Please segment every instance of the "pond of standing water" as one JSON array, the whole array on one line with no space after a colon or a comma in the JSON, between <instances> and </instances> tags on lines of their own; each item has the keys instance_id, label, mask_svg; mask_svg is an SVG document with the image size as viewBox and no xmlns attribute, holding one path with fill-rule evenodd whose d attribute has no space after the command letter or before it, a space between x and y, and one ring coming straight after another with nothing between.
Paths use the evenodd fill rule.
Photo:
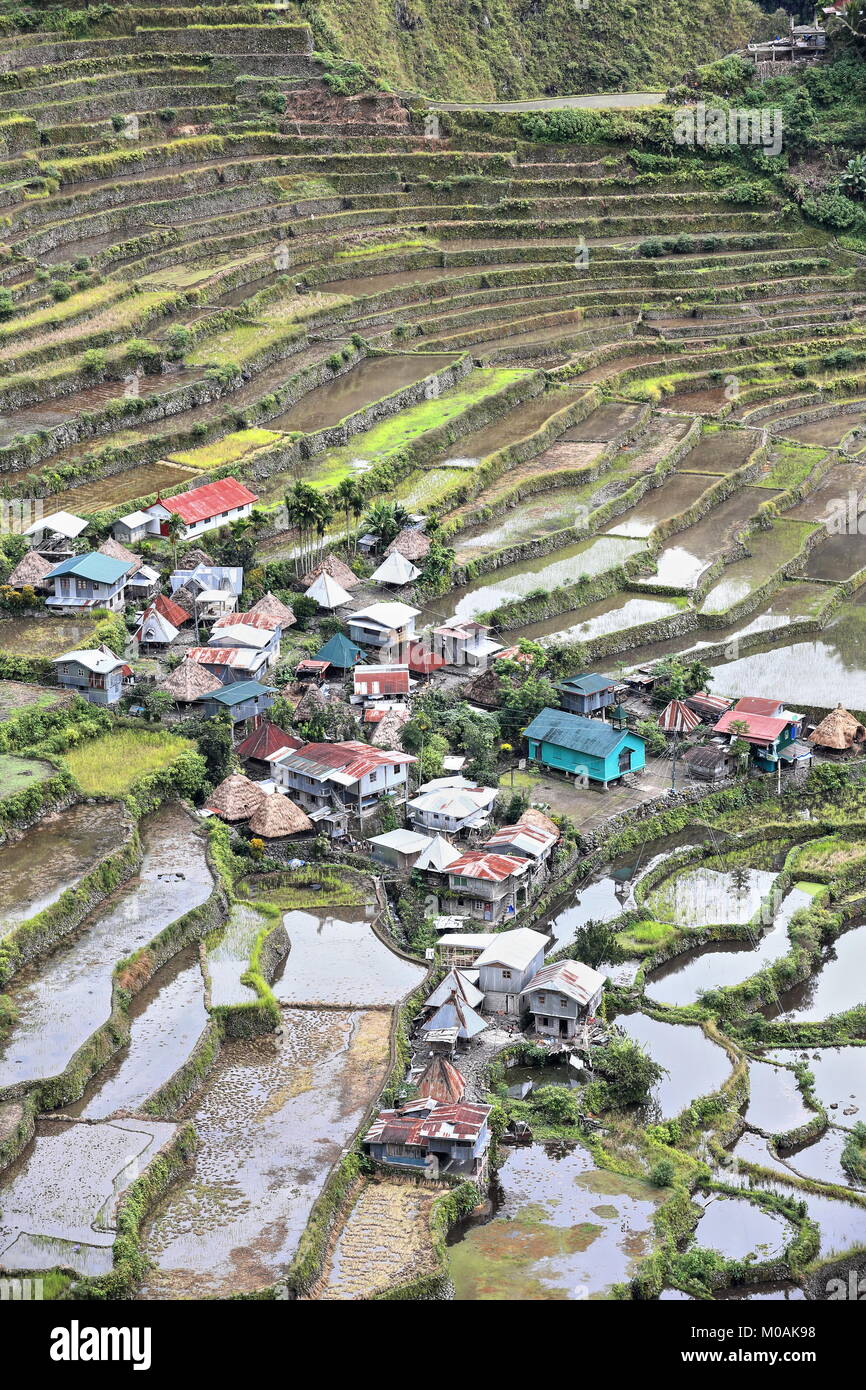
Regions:
<instances>
[{"instance_id":1,"label":"pond of standing water","mask_svg":"<svg viewBox=\"0 0 866 1390\"><path fill-rule=\"evenodd\" d=\"M662 523L678 516L692 506L707 490L715 485L717 481L713 476L690 473L673 473L658 487L650 490L636 506L619 517L606 528L606 532L633 538L647 538Z\"/></svg>"},{"instance_id":2,"label":"pond of standing water","mask_svg":"<svg viewBox=\"0 0 866 1390\"><path fill-rule=\"evenodd\" d=\"M605 1298L613 1285L630 1278L639 1259L653 1249L653 1216L660 1194L646 1182L597 1169L590 1154L579 1148L537 1144L509 1151L499 1173L492 1220L467 1222L455 1229L449 1240L448 1265L457 1300L558 1301Z\"/></svg>"},{"instance_id":3,"label":"pond of standing water","mask_svg":"<svg viewBox=\"0 0 866 1390\"><path fill-rule=\"evenodd\" d=\"M781 1254L794 1235L794 1229L784 1218L741 1198L712 1195L708 1201L694 1234L694 1244L713 1250L730 1259L754 1262L765 1260Z\"/></svg>"},{"instance_id":4,"label":"pond of standing water","mask_svg":"<svg viewBox=\"0 0 866 1390\"><path fill-rule=\"evenodd\" d=\"M113 804L77 804L64 811L47 816L19 839L0 848L0 938L13 926L44 910L91 871L110 851L118 848L118 807Z\"/></svg>"},{"instance_id":5,"label":"pond of standing water","mask_svg":"<svg viewBox=\"0 0 866 1390\"><path fill-rule=\"evenodd\" d=\"M236 903L232 907L228 922L206 939L207 966L211 987L211 1004L215 1006L232 1005L253 1000L257 997L254 988L241 982L241 976L248 970L252 951L259 934L267 923L266 918L246 904Z\"/></svg>"},{"instance_id":6,"label":"pond of standing water","mask_svg":"<svg viewBox=\"0 0 866 1390\"><path fill-rule=\"evenodd\" d=\"M93 1124L38 1120L34 1138L0 1178L0 1269L40 1271L60 1265L84 1275L101 1275L112 1271L116 1199L173 1133L174 1125L145 1120L123 1120Z\"/></svg>"},{"instance_id":7,"label":"pond of standing water","mask_svg":"<svg viewBox=\"0 0 866 1390\"><path fill-rule=\"evenodd\" d=\"M196 945L179 953L158 971L129 1004L130 1041L95 1077L80 1100L66 1107L63 1113L88 1119L102 1119L121 1112L137 1111L188 1059L205 1028L209 1017L204 1003L204 982Z\"/></svg>"},{"instance_id":8,"label":"pond of standing water","mask_svg":"<svg viewBox=\"0 0 866 1390\"><path fill-rule=\"evenodd\" d=\"M783 1062L803 1061L815 1077L814 1092L821 1103L829 1112L833 1123L848 1129L866 1118L866 1047L844 1046L822 1048L805 1052L793 1049L776 1049L767 1054L770 1059ZM854 1110L851 1114L845 1114L845 1110Z\"/></svg>"},{"instance_id":9,"label":"pond of standing water","mask_svg":"<svg viewBox=\"0 0 866 1390\"><path fill-rule=\"evenodd\" d=\"M767 490L746 487L738 490L711 510L708 516L677 534L664 545L656 558L657 571L642 582L692 589L710 564L727 549L736 533L755 513L759 505L772 495Z\"/></svg>"},{"instance_id":10,"label":"pond of standing water","mask_svg":"<svg viewBox=\"0 0 866 1390\"><path fill-rule=\"evenodd\" d=\"M648 906L657 920L691 928L714 924L745 924L752 920L767 897L776 877L774 872L744 867L723 871L703 867L685 868L664 880L649 894Z\"/></svg>"},{"instance_id":11,"label":"pond of standing water","mask_svg":"<svg viewBox=\"0 0 866 1390\"><path fill-rule=\"evenodd\" d=\"M334 908L315 911L293 911L286 913L283 920L290 939L290 950L273 985L274 994L283 1004L322 1003L361 1006L398 1003L424 978L424 968L404 959L391 950L372 928L369 917L353 914L352 909Z\"/></svg>"},{"instance_id":12,"label":"pond of standing water","mask_svg":"<svg viewBox=\"0 0 866 1390\"><path fill-rule=\"evenodd\" d=\"M791 1170L772 1154L767 1140L747 1130L739 1139L731 1152L733 1158L772 1170L778 1176L774 1178L761 1178L758 1184L761 1189L778 1193L792 1199L805 1202L809 1217L817 1223L820 1233L820 1254L826 1256L832 1253L863 1246L866 1242L866 1206L853 1201L825 1196L792 1185L790 1181ZM738 1173L727 1166L717 1174L720 1180L732 1185L749 1186L752 1181L745 1171ZM822 1180L831 1183L837 1180L828 1172Z\"/></svg>"},{"instance_id":13,"label":"pond of standing water","mask_svg":"<svg viewBox=\"0 0 866 1390\"><path fill-rule=\"evenodd\" d=\"M383 1082L388 1063L391 1011L290 1010L285 1011L281 1035L227 1043L203 1090L181 1111L178 1119L194 1123L199 1142L193 1169L175 1184L147 1224L144 1251L153 1264L139 1296L146 1298L226 1297L267 1287L285 1272L328 1173L356 1131Z\"/></svg>"},{"instance_id":14,"label":"pond of standing water","mask_svg":"<svg viewBox=\"0 0 866 1390\"><path fill-rule=\"evenodd\" d=\"M33 962L12 979L7 989L19 1012L19 1018L0 1048L0 1088L59 1075L77 1050L110 1015L114 965L155 937L164 927L206 900L213 888L203 840L195 832L190 816L177 803L165 806L144 821L142 832L144 856L139 872L92 912L73 936L62 941L50 956Z\"/></svg>"},{"instance_id":15,"label":"pond of standing water","mask_svg":"<svg viewBox=\"0 0 866 1390\"><path fill-rule=\"evenodd\" d=\"M846 932L833 943L816 972L805 981L780 995L777 1005L766 1005L762 1011L768 1019L778 1019L783 1017L790 1022L820 1021L866 1002L866 925L861 925Z\"/></svg>"},{"instance_id":16,"label":"pond of standing water","mask_svg":"<svg viewBox=\"0 0 866 1390\"><path fill-rule=\"evenodd\" d=\"M624 1033L642 1046L651 1058L667 1069L667 1074L653 1087L648 1108L659 1113L662 1119L673 1118L699 1097L716 1092L731 1073L731 1064L723 1048L706 1037L698 1026L660 1022L641 1013L617 1016L616 1023Z\"/></svg>"},{"instance_id":17,"label":"pond of standing water","mask_svg":"<svg viewBox=\"0 0 866 1390\"><path fill-rule=\"evenodd\" d=\"M646 984L647 992L651 997L667 1004L684 1005L696 1002L702 991L736 985L749 978L769 963L787 954L790 948L787 925L795 912L813 903L811 895L799 889L792 889L784 898L768 931L762 935L757 927L754 941L714 942L675 957L648 974Z\"/></svg>"},{"instance_id":18,"label":"pond of standing water","mask_svg":"<svg viewBox=\"0 0 866 1390\"><path fill-rule=\"evenodd\" d=\"M569 624L575 613L560 614L556 617L515 629L509 634L514 642L523 639L538 641L553 637L563 642L587 642L608 634L624 633L620 646L628 646L628 630L675 615L682 611L675 600L669 599L628 597L618 593L608 598L582 608L580 620Z\"/></svg>"}]
</instances>

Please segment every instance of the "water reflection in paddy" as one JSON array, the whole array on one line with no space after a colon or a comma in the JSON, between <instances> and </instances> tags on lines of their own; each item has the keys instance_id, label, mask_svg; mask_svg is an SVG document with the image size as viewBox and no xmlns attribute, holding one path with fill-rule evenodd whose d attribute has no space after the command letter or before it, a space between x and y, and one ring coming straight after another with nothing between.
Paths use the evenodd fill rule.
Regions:
<instances>
[{"instance_id":1,"label":"water reflection in paddy","mask_svg":"<svg viewBox=\"0 0 866 1390\"><path fill-rule=\"evenodd\" d=\"M766 1139L747 1130L737 1142L731 1152L732 1158L774 1171L776 1178L761 1178L758 1183L746 1171L726 1166L716 1175L727 1184L747 1187L758 1184L763 1190L779 1193L789 1199L805 1202L809 1216L818 1226L820 1233L819 1253L823 1256L866 1245L866 1205L840 1197L830 1197L791 1185L791 1171L772 1152ZM833 1182L833 1177L825 1176L822 1181Z\"/></svg>"},{"instance_id":2,"label":"water reflection in paddy","mask_svg":"<svg viewBox=\"0 0 866 1390\"><path fill-rule=\"evenodd\" d=\"M652 1218L660 1194L646 1182L597 1169L589 1152L576 1148L535 1144L509 1151L499 1172L493 1217L488 1221L471 1221L454 1230L449 1240L448 1265L457 1300L558 1301L605 1298L614 1284L629 1279L638 1260L653 1249Z\"/></svg>"},{"instance_id":3,"label":"water reflection in paddy","mask_svg":"<svg viewBox=\"0 0 866 1390\"><path fill-rule=\"evenodd\" d=\"M747 1123L769 1133L781 1133L792 1130L805 1123L813 1116L814 1112L807 1108L799 1091L795 1074L787 1068L773 1065L760 1061L753 1061L748 1063L749 1071L749 1100L743 1113Z\"/></svg>"},{"instance_id":4,"label":"water reflection in paddy","mask_svg":"<svg viewBox=\"0 0 866 1390\"><path fill-rule=\"evenodd\" d=\"M20 838L0 848L0 937L13 926L42 911L83 878L110 850L119 848L118 808L115 804L76 805L67 810L47 816Z\"/></svg>"},{"instance_id":5,"label":"water reflection in paddy","mask_svg":"<svg viewBox=\"0 0 866 1390\"><path fill-rule=\"evenodd\" d=\"M616 1024L628 1036L641 1045L652 1058L666 1069L667 1073L652 1089L650 1107L664 1119L673 1118L700 1096L716 1092L730 1074L731 1064L723 1048L709 1039L698 1026L660 1022L641 1013L617 1015Z\"/></svg>"},{"instance_id":6,"label":"water reflection in paddy","mask_svg":"<svg viewBox=\"0 0 866 1390\"><path fill-rule=\"evenodd\" d=\"M674 473L661 485L649 491L636 506L618 518L606 528L607 532L634 538L647 538L659 524L678 516L694 504L716 481L713 477L699 474L683 473Z\"/></svg>"},{"instance_id":7,"label":"water reflection in paddy","mask_svg":"<svg viewBox=\"0 0 866 1390\"><path fill-rule=\"evenodd\" d=\"M285 914L284 921L290 940L290 951L273 985L275 995L282 1003L378 1004L397 1003L424 978L424 968L396 955L374 931L369 920L363 916L352 920L351 909L335 908L332 916L326 908L318 911L293 911Z\"/></svg>"},{"instance_id":8,"label":"water reflection in paddy","mask_svg":"<svg viewBox=\"0 0 866 1390\"><path fill-rule=\"evenodd\" d=\"M688 927L698 927L710 924L745 924L751 922L767 899L776 877L774 872L742 866L724 871L700 866L683 869L664 880L649 894L648 905L657 920Z\"/></svg>"},{"instance_id":9,"label":"water reflection in paddy","mask_svg":"<svg viewBox=\"0 0 866 1390\"><path fill-rule=\"evenodd\" d=\"M351 414L444 368L455 359L451 355L407 354L366 358L352 368L304 395L286 412L270 421L268 427L275 430L311 432L333 426Z\"/></svg>"},{"instance_id":10,"label":"water reflection in paddy","mask_svg":"<svg viewBox=\"0 0 866 1390\"><path fill-rule=\"evenodd\" d=\"M805 981L780 995L777 1005L766 1005L762 1011L768 1019L785 1017L786 1021L793 1022L822 1020L866 1002L866 924L851 929L838 938L828 950L818 970Z\"/></svg>"},{"instance_id":11,"label":"water reflection in paddy","mask_svg":"<svg viewBox=\"0 0 866 1390\"><path fill-rule=\"evenodd\" d=\"M513 630L511 636L516 640L525 639L539 641L552 637L565 642L589 641L601 636L614 633L627 634L629 629L667 617L672 617L682 611L673 599L626 597L620 593L580 609L580 620L569 625L569 620L575 614L569 613ZM624 634L621 645L627 645L628 637Z\"/></svg>"},{"instance_id":12,"label":"water reflection in paddy","mask_svg":"<svg viewBox=\"0 0 866 1390\"><path fill-rule=\"evenodd\" d=\"M771 1059L790 1062L799 1061L807 1064L815 1079L813 1088L818 1099L830 1115L833 1123L844 1128L849 1128L866 1117L866 1047L844 1046L840 1047L825 1047L807 1052L790 1049L776 1049L767 1054Z\"/></svg>"},{"instance_id":13,"label":"water reflection in paddy","mask_svg":"<svg viewBox=\"0 0 866 1390\"><path fill-rule=\"evenodd\" d=\"M755 1261L764 1260L779 1255L794 1235L793 1227L780 1216L741 1198L713 1195L708 1201L694 1235L695 1244L714 1250L729 1259Z\"/></svg>"},{"instance_id":14,"label":"water reflection in paddy","mask_svg":"<svg viewBox=\"0 0 866 1390\"><path fill-rule=\"evenodd\" d=\"M667 1004L684 1005L696 1002L702 991L736 985L749 978L769 963L786 955L790 948L787 926L794 912L811 905L813 900L809 894L799 889L792 889L785 897L776 914L770 929L762 935L758 926L753 941L729 942L714 942L674 957L648 974L646 989L652 997ZM705 921L714 921L708 915Z\"/></svg>"}]
</instances>

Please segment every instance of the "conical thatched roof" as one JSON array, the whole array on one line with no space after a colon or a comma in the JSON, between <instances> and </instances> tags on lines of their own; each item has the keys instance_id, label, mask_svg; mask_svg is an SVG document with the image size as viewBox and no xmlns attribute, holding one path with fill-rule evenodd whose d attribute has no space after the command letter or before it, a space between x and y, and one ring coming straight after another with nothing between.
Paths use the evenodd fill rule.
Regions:
<instances>
[{"instance_id":1,"label":"conical thatched roof","mask_svg":"<svg viewBox=\"0 0 866 1390\"><path fill-rule=\"evenodd\" d=\"M267 797L258 785L242 774L236 773L224 779L213 791L205 804L205 808L220 816L224 821L235 822L250 818L260 809Z\"/></svg>"},{"instance_id":2,"label":"conical thatched roof","mask_svg":"<svg viewBox=\"0 0 866 1390\"><path fill-rule=\"evenodd\" d=\"M382 718L376 725L371 740L373 746L383 749L402 750L401 735L403 728L410 718L410 711L402 707L386 711Z\"/></svg>"},{"instance_id":3,"label":"conical thatched roof","mask_svg":"<svg viewBox=\"0 0 866 1390\"><path fill-rule=\"evenodd\" d=\"M141 557L133 553L113 538L109 537L98 548L98 552L107 556L128 564L133 567L129 574L135 574L142 566L142 561Z\"/></svg>"},{"instance_id":4,"label":"conical thatched roof","mask_svg":"<svg viewBox=\"0 0 866 1390\"><path fill-rule=\"evenodd\" d=\"M811 742L818 746L838 751L846 750L866 738L866 728L849 712L840 703L821 722L809 737Z\"/></svg>"},{"instance_id":5,"label":"conical thatched roof","mask_svg":"<svg viewBox=\"0 0 866 1390\"><path fill-rule=\"evenodd\" d=\"M559 837L560 832L554 821L536 808L529 807L519 817L518 822L555 835Z\"/></svg>"},{"instance_id":6,"label":"conical thatched roof","mask_svg":"<svg viewBox=\"0 0 866 1390\"><path fill-rule=\"evenodd\" d=\"M431 547L430 539L421 531L410 527L401 531L385 550L385 557L397 551L408 560L414 562L425 559L429 552Z\"/></svg>"},{"instance_id":7,"label":"conical thatched roof","mask_svg":"<svg viewBox=\"0 0 866 1390\"><path fill-rule=\"evenodd\" d=\"M47 560L34 549L27 551L11 572L6 582L10 586L14 588L21 588L28 586L35 588L40 587L49 588L44 583L45 576L54 566L54 562Z\"/></svg>"},{"instance_id":8,"label":"conical thatched roof","mask_svg":"<svg viewBox=\"0 0 866 1390\"><path fill-rule=\"evenodd\" d=\"M325 573L320 573L317 577L305 591L305 596L316 600L320 607L329 610L333 610L351 601L351 594L332 577Z\"/></svg>"},{"instance_id":9,"label":"conical thatched roof","mask_svg":"<svg viewBox=\"0 0 866 1390\"><path fill-rule=\"evenodd\" d=\"M343 561L333 554L329 554L323 561L302 578L301 582L308 588L322 574L328 575L333 579L345 590L350 590L358 586L361 581Z\"/></svg>"},{"instance_id":10,"label":"conical thatched roof","mask_svg":"<svg viewBox=\"0 0 866 1390\"><path fill-rule=\"evenodd\" d=\"M305 812L287 797L278 792L265 796L263 803L250 819L249 828L253 834L268 839L273 839L313 831L313 824Z\"/></svg>"},{"instance_id":11,"label":"conical thatched roof","mask_svg":"<svg viewBox=\"0 0 866 1390\"><path fill-rule=\"evenodd\" d=\"M176 589L172 595L172 601L183 609L190 616L194 615L196 598L199 592L198 586L187 581Z\"/></svg>"},{"instance_id":12,"label":"conical thatched roof","mask_svg":"<svg viewBox=\"0 0 866 1390\"><path fill-rule=\"evenodd\" d=\"M191 703L200 698L222 688L218 679L203 666L196 662L185 659L168 676L158 683L156 688L170 694L175 701L181 703Z\"/></svg>"},{"instance_id":13,"label":"conical thatched roof","mask_svg":"<svg viewBox=\"0 0 866 1390\"><path fill-rule=\"evenodd\" d=\"M247 610L251 613L264 615L277 619L284 626L289 626L295 623L296 619L293 610L285 604L270 591Z\"/></svg>"}]
</instances>

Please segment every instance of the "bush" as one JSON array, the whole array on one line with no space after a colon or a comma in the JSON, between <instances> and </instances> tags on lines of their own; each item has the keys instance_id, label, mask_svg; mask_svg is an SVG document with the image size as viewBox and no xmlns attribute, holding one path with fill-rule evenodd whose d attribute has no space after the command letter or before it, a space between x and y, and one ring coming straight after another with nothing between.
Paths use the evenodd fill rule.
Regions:
<instances>
[{"instance_id":1,"label":"bush","mask_svg":"<svg viewBox=\"0 0 866 1390\"><path fill-rule=\"evenodd\" d=\"M566 1087L554 1085L548 1085L537 1090L532 1098L534 1107L547 1119L557 1125L572 1127L579 1123L579 1113L576 1099L572 1091Z\"/></svg>"},{"instance_id":2,"label":"bush","mask_svg":"<svg viewBox=\"0 0 866 1390\"><path fill-rule=\"evenodd\" d=\"M664 1188L672 1185L675 1178L676 1170L673 1161L669 1159L660 1159L650 1170L650 1181L656 1186Z\"/></svg>"}]
</instances>

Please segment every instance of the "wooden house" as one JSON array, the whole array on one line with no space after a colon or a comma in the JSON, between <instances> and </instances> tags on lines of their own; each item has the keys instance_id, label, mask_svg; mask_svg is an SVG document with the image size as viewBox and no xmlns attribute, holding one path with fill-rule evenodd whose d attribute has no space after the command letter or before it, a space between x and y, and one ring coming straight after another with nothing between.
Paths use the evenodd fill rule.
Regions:
<instances>
[{"instance_id":1,"label":"wooden house","mask_svg":"<svg viewBox=\"0 0 866 1390\"><path fill-rule=\"evenodd\" d=\"M220 686L215 690L203 694L196 699L206 717L215 715L226 710L235 728L236 736L244 737L272 706L275 690L255 680L246 680Z\"/></svg>"},{"instance_id":2,"label":"wooden house","mask_svg":"<svg viewBox=\"0 0 866 1390\"><path fill-rule=\"evenodd\" d=\"M61 687L74 690L91 703L102 706L111 706L119 701L123 692L124 678L129 669L123 658L118 657L105 645L90 649L68 651L53 660L57 682Z\"/></svg>"},{"instance_id":3,"label":"wooden house","mask_svg":"<svg viewBox=\"0 0 866 1390\"><path fill-rule=\"evenodd\" d=\"M568 712L586 716L591 716L615 704L617 684L613 678L592 673L586 673L567 678L556 685L561 707Z\"/></svg>"},{"instance_id":4,"label":"wooden house","mask_svg":"<svg viewBox=\"0 0 866 1390\"><path fill-rule=\"evenodd\" d=\"M478 971L478 987L484 994L486 1009L491 1012L518 1015L521 1008L521 996L541 969L549 942L546 936L527 928L497 933L493 941L477 959L475 967Z\"/></svg>"},{"instance_id":5,"label":"wooden house","mask_svg":"<svg viewBox=\"0 0 866 1390\"><path fill-rule=\"evenodd\" d=\"M606 788L627 773L639 771L646 765L645 744L640 737L626 729L616 729L604 721L545 707L524 731L530 759L544 766L587 779Z\"/></svg>"},{"instance_id":6,"label":"wooden house","mask_svg":"<svg viewBox=\"0 0 866 1390\"><path fill-rule=\"evenodd\" d=\"M532 1017L532 1026L539 1036L570 1039L575 1036L583 1022L596 1014L601 1001L605 977L581 961L566 960L545 965L535 974L522 992L521 1001Z\"/></svg>"}]
</instances>

